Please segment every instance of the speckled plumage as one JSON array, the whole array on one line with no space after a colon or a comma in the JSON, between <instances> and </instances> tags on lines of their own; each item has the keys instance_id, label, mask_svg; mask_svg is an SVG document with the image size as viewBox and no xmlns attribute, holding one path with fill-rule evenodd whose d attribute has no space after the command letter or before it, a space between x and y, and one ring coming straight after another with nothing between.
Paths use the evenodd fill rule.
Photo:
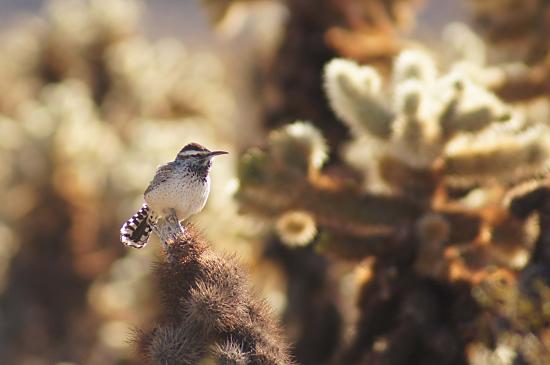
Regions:
<instances>
[{"instance_id":1,"label":"speckled plumage","mask_svg":"<svg viewBox=\"0 0 550 365\"><path fill-rule=\"evenodd\" d=\"M222 151L210 151L197 143L192 143L185 146L178 154L175 160L160 166L157 170L154 177L145 191L144 196L145 203L139 211L123 225L120 231L121 235L121 241L126 245L138 248L145 246L151 231L151 226L157 218L169 215L173 210L180 221L188 218L192 215L201 211L205 206L210 190L210 180L209 173L212 157L226 153Z\"/></svg>"},{"instance_id":2,"label":"speckled plumage","mask_svg":"<svg viewBox=\"0 0 550 365\"><path fill-rule=\"evenodd\" d=\"M169 209L174 209L178 218L183 221L190 216L202 210L208 197L210 189L210 178L208 175L208 170L202 173L196 169L191 167L184 161L177 160L159 167L155 176L146 190L144 194L144 199L147 205L158 215L162 215L167 214Z\"/></svg>"}]
</instances>

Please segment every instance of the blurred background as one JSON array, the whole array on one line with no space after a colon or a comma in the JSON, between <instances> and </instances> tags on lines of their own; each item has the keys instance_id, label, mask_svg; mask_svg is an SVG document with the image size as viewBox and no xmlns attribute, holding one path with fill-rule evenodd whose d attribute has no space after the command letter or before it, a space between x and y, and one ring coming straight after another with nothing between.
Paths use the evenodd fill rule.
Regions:
<instances>
[{"instance_id":1,"label":"blurred background","mask_svg":"<svg viewBox=\"0 0 550 365\"><path fill-rule=\"evenodd\" d=\"M550 207L547 174L550 158L550 4L545 0L233 0L44 0L0 0L0 364L137 364L133 342L136 330L154 324L159 302L150 268L163 257L156 237L142 251L124 247L118 240L120 225L142 205L142 195L157 166L172 159L190 141L231 153L214 162L212 194L204 211L191 219L219 252L236 253L250 275L250 283L268 301L292 345L292 353L298 364L550 364L550 244L545 229Z\"/></svg>"}]
</instances>

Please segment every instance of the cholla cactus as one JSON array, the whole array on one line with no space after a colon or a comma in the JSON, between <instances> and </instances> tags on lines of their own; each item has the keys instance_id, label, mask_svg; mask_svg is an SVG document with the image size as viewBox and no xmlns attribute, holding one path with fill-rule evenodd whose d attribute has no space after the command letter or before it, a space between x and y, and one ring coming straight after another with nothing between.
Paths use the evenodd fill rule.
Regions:
<instances>
[{"instance_id":1,"label":"cholla cactus","mask_svg":"<svg viewBox=\"0 0 550 365\"><path fill-rule=\"evenodd\" d=\"M131 356L127 342L129 328L148 319L148 289L144 254L131 253L126 256L116 237L120 222L140 199L157 165L166 160L192 138L233 151L232 119L234 103L226 82L222 64L213 54L191 51L178 41L162 39L152 43L139 33L137 24L141 11L140 3L133 0L52 1L47 8L48 18L20 25L1 36L0 88L13 91L0 94L0 171L0 196L4 202L0 208L0 235L4 241L2 257L6 271L1 273L2 292L0 301L11 315L0 329L0 337L7 350L2 349L1 362L18 363L29 361L29 356L39 356L50 362L99 358L127 358ZM240 225L228 188L218 185L219 194L212 194L210 205L225 206L224 214L216 214L216 222L230 222L236 231ZM213 181L230 182L233 174L230 164L222 163L216 171L225 177ZM56 333L33 344L34 354L25 340L31 333ZM212 237L224 230L212 226ZM213 218L208 207L202 219Z\"/></svg>"},{"instance_id":2,"label":"cholla cactus","mask_svg":"<svg viewBox=\"0 0 550 365\"><path fill-rule=\"evenodd\" d=\"M254 298L247 287L245 275L232 258L220 256L214 253L192 227L186 226L184 230L176 227L174 235L166 236L160 231L161 237L164 241L166 258L164 262L158 265L156 272L164 305L160 322L154 329L140 334L137 340L140 351L146 359L156 364L196 364L210 352L219 364L291 364L286 345L281 337L280 331L271 318L266 304Z\"/></svg>"},{"instance_id":3,"label":"cholla cactus","mask_svg":"<svg viewBox=\"0 0 550 365\"><path fill-rule=\"evenodd\" d=\"M384 185L389 188L397 188L407 194L407 187L401 178L410 174L413 182L420 176L433 176L451 186L465 186L477 184L506 183L525 179L543 172L548 167L550 133L544 124L529 125L523 115L502 103L498 98L458 70L452 70L446 75L436 77L435 65L425 53L418 51L405 51L396 60L393 82L393 90L382 90L380 77L374 69L345 60L335 60L328 64L326 70L326 89L333 109L350 127L357 139L348 147L346 158L354 167L363 168L368 160L374 165L368 171L379 176L379 181L369 181L370 186ZM393 103L386 102L388 97L393 99Z\"/></svg>"},{"instance_id":4,"label":"cholla cactus","mask_svg":"<svg viewBox=\"0 0 550 365\"><path fill-rule=\"evenodd\" d=\"M268 151L253 149L243 156L240 168L241 185L238 196L245 209L268 218L275 218L284 212L302 210L311 214L319 227L325 227L335 232L347 232L360 237L377 239L381 236L394 235L393 224L406 223L419 212L415 204L397 197L383 197L364 195L351 186L337 185L327 177L322 175L320 170L328 149L318 131L308 123L296 122L271 133L268 139ZM308 235L312 240L315 235ZM280 235L285 237L285 231Z\"/></svg>"},{"instance_id":5,"label":"cholla cactus","mask_svg":"<svg viewBox=\"0 0 550 365\"><path fill-rule=\"evenodd\" d=\"M111 2L102 0L86 1L71 1L57 0L47 3L48 21L38 20L30 22L25 26L14 29L4 35L1 46L5 55L1 61L0 86L4 87L15 86L15 92L10 95L3 95L0 99L0 113L10 113L18 102L35 95L44 83L60 81L67 78L76 78L86 82L90 87L95 98L100 100L109 87L103 67L102 55L109 46L137 34L137 24L141 14L140 4L132 0L118 0Z\"/></svg>"},{"instance_id":6,"label":"cholla cactus","mask_svg":"<svg viewBox=\"0 0 550 365\"><path fill-rule=\"evenodd\" d=\"M426 51L406 50L396 58L390 81L370 66L361 66L350 60L337 59L330 62L325 68L325 88L331 106L351 132L352 139L343 149L344 160L364 177L363 183L344 166L318 164L313 157L328 149L319 142L319 133L310 125L298 122L271 132L265 149L251 149L242 158L240 169L241 186L238 195L244 210L275 223L285 219L290 212L303 211L313 218L319 232L309 244L318 252L342 259L357 260L370 256L368 273L358 281L359 317L354 326L355 334L341 350L339 362L349 364L368 362L398 364L414 361L421 363L465 363L467 344L486 340L475 334L486 306L478 306L470 291L480 291L489 276L486 268L492 265L522 275L532 268L529 257L538 238L544 236L532 214L514 215L509 210L506 192L512 187L545 174L550 160L550 131L544 122L530 119L523 110L506 104L487 88L491 78L471 71L483 69L482 59L476 64L462 62L451 66L443 74ZM540 321L542 309L529 304L527 310L534 321ZM525 332L540 339L543 333L534 328L523 328ZM283 230L275 228L284 244L290 241ZM494 293L488 296L495 302L500 301Z\"/></svg>"},{"instance_id":7,"label":"cholla cactus","mask_svg":"<svg viewBox=\"0 0 550 365\"><path fill-rule=\"evenodd\" d=\"M401 34L405 29L412 27L416 6L419 1L413 0L395 0L389 1L371 0L363 1L347 0L343 1L321 0L284 0L288 10L280 45L264 72L266 84L262 89L265 122L269 129L279 127L296 119L307 119L321 130L332 146L336 146L347 138L347 132L335 119L329 109L323 94L322 85L322 70L326 62L337 56L348 57L364 62L375 62L381 69L387 69L392 59L404 45Z\"/></svg>"}]
</instances>

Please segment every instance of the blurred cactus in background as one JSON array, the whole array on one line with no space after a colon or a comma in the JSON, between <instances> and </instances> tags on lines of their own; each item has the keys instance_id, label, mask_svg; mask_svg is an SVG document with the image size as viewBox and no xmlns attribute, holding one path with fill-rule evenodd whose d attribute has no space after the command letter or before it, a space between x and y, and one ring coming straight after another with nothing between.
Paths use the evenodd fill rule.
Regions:
<instances>
[{"instance_id":1,"label":"blurred cactus in background","mask_svg":"<svg viewBox=\"0 0 550 365\"><path fill-rule=\"evenodd\" d=\"M241 30L222 39L199 39L200 51L171 38L147 39L143 29L155 7L173 8L174 2L149 2L147 10L139 0L48 0L44 6L45 16L21 21L0 33L0 352L1 364L222 364L385 365L436 364L542 365L550 363L550 116L549 7L547 0L453 0L465 10L454 19L429 19L451 3L423 0L271 0L201 0L206 15L221 32L239 24ZM192 141L231 152L212 169L212 191L207 206L177 238L139 250L125 249L118 241L119 226L142 202L142 194L158 164L171 160L182 146ZM195 13L177 14L177 21L197 26Z\"/></svg>"},{"instance_id":2,"label":"blurred cactus in background","mask_svg":"<svg viewBox=\"0 0 550 365\"><path fill-rule=\"evenodd\" d=\"M444 185L454 187L508 183L536 176L547 168L549 160L549 131L544 123L531 123L520 111L516 111L506 105L463 71L464 63L450 70L447 74L438 77L434 63L426 53L411 50L402 52L396 60L392 76L392 90L383 90L381 76L369 66L359 66L347 60L335 60L327 65L325 75L327 94L332 107L354 134L354 140L347 148L345 154L347 162L358 169L365 169L369 163L374 165L369 172L369 189L394 190L417 199L422 197L417 190L430 186L437 187L436 180L440 180ZM433 183L423 180L431 176Z\"/></svg>"},{"instance_id":3,"label":"blurred cactus in background","mask_svg":"<svg viewBox=\"0 0 550 365\"><path fill-rule=\"evenodd\" d=\"M467 2L473 14L475 23L483 32L490 43L494 46L491 50L495 59L501 62L512 62L516 63L506 79L497 89L498 94L511 101L524 101L539 97L549 98L550 92L550 41L548 35L550 31L550 4L544 0L515 1L511 0L468 0Z\"/></svg>"},{"instance_id":4,"label":"blurred cactus in background","mask_svg":"<svg viewBox=\"0 0 550 365\"><path fill-rule=\"evenodd\" d=\"M331 1L289 0L284 3L288 9L288 14L281 43L273 60L265 70L264 100L265 122L268 127L277 127L296 119L308 120L323 131L331 145L336 145L347 137L347 133L336 121L327 106L322 92L322 69L325 63L337 56L351 57L362 62L374 62L380 67L385 68L404 43L401 34L411 27L415 6L418 1L381 1L377 0L359 1Z\"/></svg>"},{"instance_id":5,"label":"blurred cactus in background","mask_svg":"<svg viewBox=\"0 0 550 365\"><path fill-rule=\"evenodd\" d=\"M387 67L393 57L405 43L404 36L414 25L415 12L422 0L394 0L390 1L370 0L363 1L349 0L280 0L286 10L283 32L273 58L260 67L261 85L257 85L261 93L264 112L264 124L270 128L281 126L297 118L309 120L323 131L331 144L337 144L346 138L346 130L337 123L325 102L322 89L322 69L325 63L337 56L349 57L362 62L374 62L383 69ZM231 9L253 2L252 0L236 0L232 1L202 0L214 22L220 22L231 15Z\"/></svg>"},{"instance_id":6,"label":"blurred cactus in background","mask_svg":"<svg viewBox=\"0 0 550 365\"><path fill-rule=\"evenodd\" d=\"M126 252L117 240L120 223L141 201L141 196L157 165L171 159L181 147L193 139L233 151L236 140L233 127L234 101L226 82L222 63L213 54L191 51L175 39L147 40L139 31L141 3L130 0L60 1L47 3L47 19L33 19L3 33L0 45L0 129L1 189L0 226L2 267L0 300L3 316L0 326L0 362L8 364L48 364L63 360L89 364L110 363L130 356L127 340L132 328L151 316L148 277L151 253ZM224 184L232 178L231 162L222 162L217 168L219 192L225 192L224 196L213 194L211 205L224 205L228 208L215 214L221 225L229 218L237 230L236 209ZM214 227L209 233L214 236L219 230Z\"/></svg>"},{"instance_id":7,"label":"blurred cactus in background","mask_svg":"<svg viewBox=\"0 0 550 365\"><path fill-rule=\"evenodd\" d=\"M473 14L475 23L484 31L490 41L503 48L508 57L521 58L530 63L538 61L546 56L549 49L550 43L546 35L550 28L550 22L549 17L550 7L547 1L541 0L518 1L514 0L492 0L488 1L478 0L466 0Z\"/></svg>"},{"instance_id":8,"label":"blurred cactus in background","mask_svg":"<svg viewBox=\"0 0 550 365\"><path fill-rule=\"evenodd\" d=\"M547 278L548 262L540 263L534 254L544 242L544 230L534 209L519 215L509 208L543 181L550 162L550 133L546 119L536 120L523 108L505 103L488 88L500 71L469 59L457 48L454 53L458 58L443 71L429 51L413 46L398 53L388 78L371 66L362 66L348 59L335 59L326 64L324 82L328 102L335 113L349 129L351 138L341 149L343 163L325 165L329 148L320 131L311 124L300 121L270 132L264 149L252 148L242 156L239 172L241 183L237 196L245 212L271 221L279 240L293 251L299 236L301 247L308 236L310 249L328 257L329 270L339 272L355 261L359 274L354 284L359 314L353 318L344 318L352 333L323 363L330 360L340 364L460 364L491 355L492 344L506 342L514 357L530 364L543 364L548 355L547 316L543 303L550 287ZM313 364L321 361L296 354L299 362ZM501 285L497 273L508 273L505 285ZM517 339L528 336L531 342L527 346ZM334 301L342 309L344 298L339 298ZM346 285L340 277L332 285Z\"/></svg>"}]
</instances>

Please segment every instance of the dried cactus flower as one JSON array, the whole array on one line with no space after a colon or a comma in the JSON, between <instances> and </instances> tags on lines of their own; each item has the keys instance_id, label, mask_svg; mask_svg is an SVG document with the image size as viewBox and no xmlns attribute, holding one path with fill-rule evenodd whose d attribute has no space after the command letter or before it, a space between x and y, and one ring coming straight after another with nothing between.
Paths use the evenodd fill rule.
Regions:
<instances>
[{"instance_id":1,"label":"dried cactus flower","mask_svg":"<svg viewBox=\"0 0 550 365\"><path fill-rule=\"evenodd\" d=\"M275 228L282 242L290 246L304 246L311 242L315 236L317 232L315 221L313 217L309 213L301 211L291 211L280 216L275 224Z\"/></svg>"}]
</instances>

